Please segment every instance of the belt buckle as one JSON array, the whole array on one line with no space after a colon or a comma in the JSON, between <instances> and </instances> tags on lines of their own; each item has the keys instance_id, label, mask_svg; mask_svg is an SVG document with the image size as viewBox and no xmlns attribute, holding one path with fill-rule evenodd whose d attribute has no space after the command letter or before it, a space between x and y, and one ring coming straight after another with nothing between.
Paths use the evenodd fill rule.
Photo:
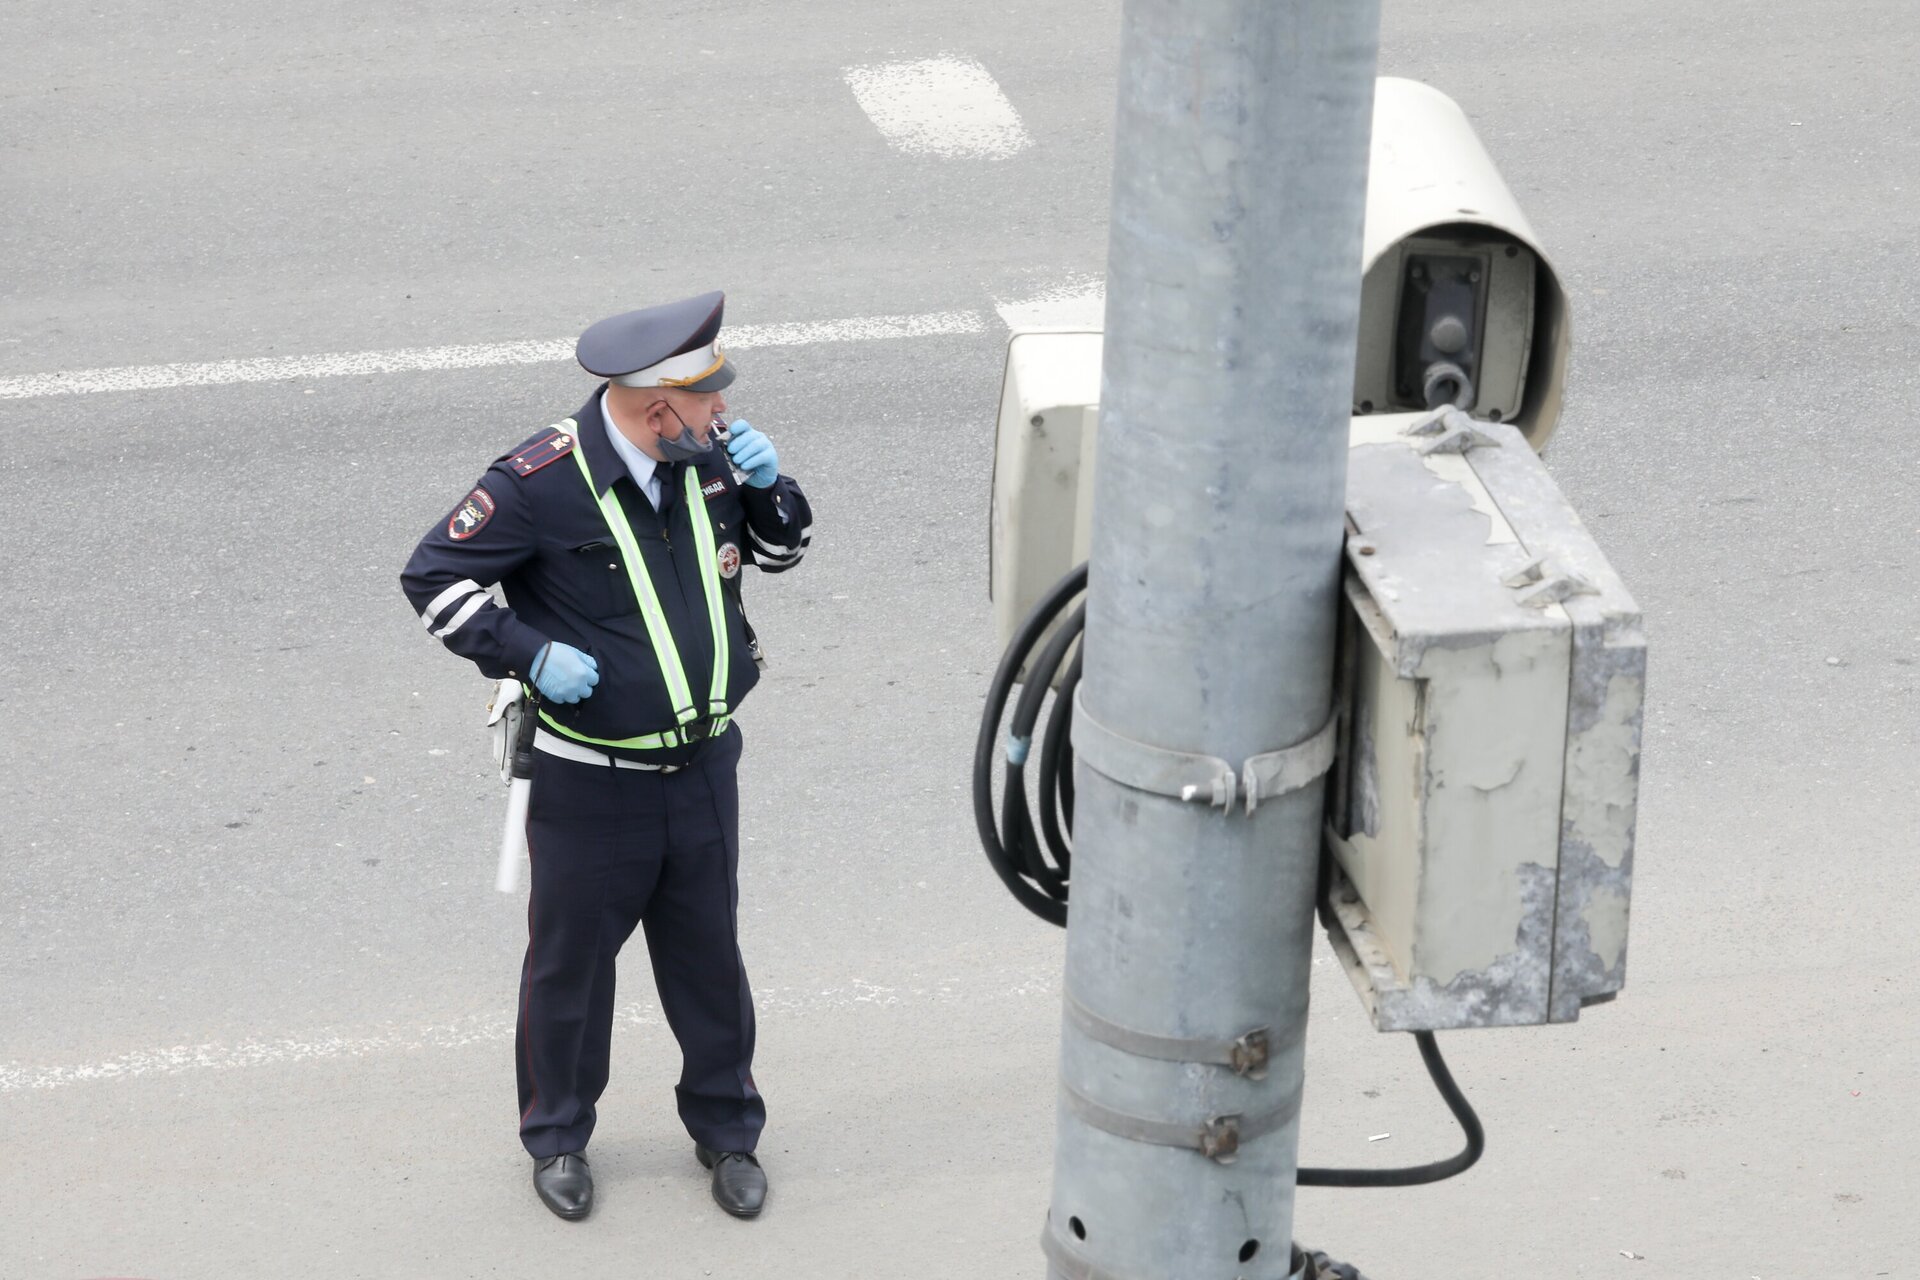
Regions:
<instances>
[{"instance_id":1,"label":"belt buckle","mask_svg":"<svg viewBox=\"0 0 1920 1280\"><path fill-rule=\"evenodd\" d=\"M680 734L683 744L690 745L703 741L710 737L712 732L713 722L710 718L696 721L681 727Z\"/></svg>"}]
</instances>

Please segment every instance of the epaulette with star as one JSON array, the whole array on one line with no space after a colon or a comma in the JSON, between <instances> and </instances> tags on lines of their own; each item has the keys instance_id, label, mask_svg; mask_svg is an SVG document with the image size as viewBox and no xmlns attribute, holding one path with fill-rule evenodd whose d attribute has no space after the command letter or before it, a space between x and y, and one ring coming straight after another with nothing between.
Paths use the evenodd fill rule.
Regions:
<instances>
[{"instance_id":1,"label":"epaulette with star","mask_svg":"<svg viewBox=\"0 0 1920 1280\"><path fill-rule=\"evenodd\" d=\"M503 459L520 477L528 476L557 460L570 454L577 445L576 425L571 419L544 431Z\"/></svg>"}]
</instances>

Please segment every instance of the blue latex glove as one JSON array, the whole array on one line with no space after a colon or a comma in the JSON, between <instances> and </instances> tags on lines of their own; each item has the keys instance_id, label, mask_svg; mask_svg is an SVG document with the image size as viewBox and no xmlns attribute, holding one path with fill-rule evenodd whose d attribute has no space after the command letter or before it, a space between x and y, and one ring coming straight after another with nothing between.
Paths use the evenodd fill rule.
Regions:
<instances>
[{"instance_id":1,"label":"blue latex glove","mask_svg":"<svg viewBox=\"0 0 1920 1280\"><path fill-rule=\"evenodd\" d=\"M542 697L553 702L565 704L577 703L589 696L599 679L596 659L569 645L558 642L550 642L541 649L534 662L532 678Z\"/></svg>"},{"instance_id":2,"label":"blue latex glove","mask_svg":"<svg viewBox=\"0 0 1920 1280\"><path fill-rule=\"evenodd\" d=\"M779 475L777 453L769 438L743 419L734 421L729 428L730 437L728 450L734 466L746 473L746 483L752 487L767 488L774 484Z\"/></svg>"}]
</instances>

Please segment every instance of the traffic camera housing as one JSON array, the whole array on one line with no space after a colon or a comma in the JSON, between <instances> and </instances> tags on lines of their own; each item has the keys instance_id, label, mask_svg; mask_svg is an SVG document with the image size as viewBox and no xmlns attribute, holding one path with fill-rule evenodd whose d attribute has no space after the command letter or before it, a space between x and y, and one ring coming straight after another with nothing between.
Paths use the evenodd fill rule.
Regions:
<instances>
[{"instance_id":1,"label":"traffic camera housing","mask_svg":"<svg viewBox=\"0 0 1920 1280\"><path fill-rule=\"evenodd\" d=\"M1561 414L1571 345L1569 301L1547 254L1461 109L1448 96L1422 83L1386 76L1377 81L1362 259L1362 291L1352 407L1355 420L1456 404L1477 420L1511 423L1537 452L1544 447ZM1103 339L1098 328L1016 330L1010 341L997 430L990 538L990 588L998 634L1003 645L1045 590L1087 556Z\"/></svg>"},{"instance_id":2,"label":"traffic camera housing","mask_svg":"<svg viewBox=\"0 0 1920 1280\"><path fill-rule=\"evenodd\" d=\"M1353 403L1355 417L1457 406L1478 419L1515 425L1536 450L1542 448L1560 417L1571 339L1566 293L1525 216L1458 105L1431 86L1389 76L1377 84L1363 249L1363 277Z\"/></svg>"}]
</instances>

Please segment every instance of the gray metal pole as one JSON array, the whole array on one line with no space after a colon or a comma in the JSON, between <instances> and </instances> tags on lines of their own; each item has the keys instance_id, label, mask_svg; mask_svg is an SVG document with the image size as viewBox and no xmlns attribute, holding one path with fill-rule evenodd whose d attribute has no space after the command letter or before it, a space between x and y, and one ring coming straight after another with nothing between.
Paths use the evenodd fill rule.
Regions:
<instances>
[{"instance_id":1,"label":"gray metal pole","mask_svg":"<svg viewBox=\"0 0 1920 1280\"><path fill-rule=\"evenodd\" d=\"M1321 802L1317 784L1228 811L1115 782L1178 763L1125 742L1242 762L1313 738L1328 718L1350 400L1355 353L1367 155L1377 47L1378 0L1125 0L1083 709L1110 732L1102 750L1078 724L1075 835L1055 1176L1047 1239L1050 1274L1063 1280L1162 1280L1288 1277ZM1272 1057L1263 1079L1223 1066L1227 1041L1266 1028ZM1202 1153L1207 1134L1239 1149L1231 1164Z\"/></svg>"}]
</instances>

